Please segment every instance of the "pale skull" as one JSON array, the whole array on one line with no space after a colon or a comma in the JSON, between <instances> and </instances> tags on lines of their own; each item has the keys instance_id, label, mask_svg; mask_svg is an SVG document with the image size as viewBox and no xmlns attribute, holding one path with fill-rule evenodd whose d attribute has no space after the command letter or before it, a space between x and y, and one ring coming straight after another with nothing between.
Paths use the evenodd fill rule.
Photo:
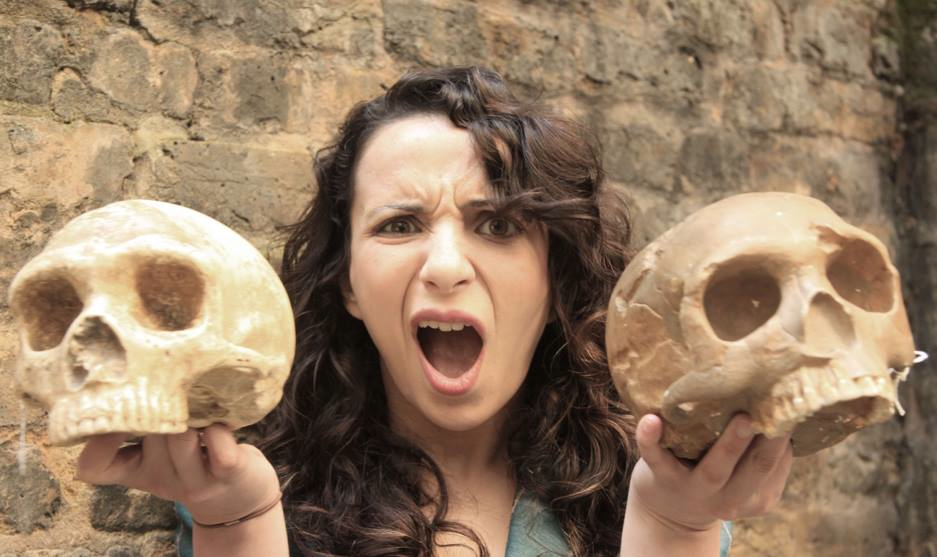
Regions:
<instances>
[{"instance_id":1,"label":"pale skull","mask_svg":"<svg viewBox=\"0 0 937 557\"><path fill-rule=\"evenodd\" d=\"M295 345L293 316L285 289L269 263L249 242L222 224L193 210L160 201L133 200L114 203L77 217L55 234L43 251L18 273L11 284L10 304L21 330L21 350L15 377L20 390L49 410L49 433L52 444L78 443L89 435L120 431L136 434L175 433L221 421L236 429L258 421L278 403L291 364Z\"/></svg>"},{"instance_id":2,"label":"pale skull","mask_svg":"<svg viewBox=\"0 0 937 557\"><path fill-rule=\"evenodd\" d=\"M792 432L794 455L806 455L836 443L861 427L890 418L897 400L898 372L911 366L915 354L897 273L882 243L867 232L846 223L822 202L805 196L786 193L755 193L733 196L701 209L645 247L625 270L610 299L606 336L610 368L618 391L638 416L652 412L661 415L665 424L662 444L682 458L696 459L712 444L734 414L744 411L752 416L754 430L773 438Z\"/></svg>"}]
</instances>

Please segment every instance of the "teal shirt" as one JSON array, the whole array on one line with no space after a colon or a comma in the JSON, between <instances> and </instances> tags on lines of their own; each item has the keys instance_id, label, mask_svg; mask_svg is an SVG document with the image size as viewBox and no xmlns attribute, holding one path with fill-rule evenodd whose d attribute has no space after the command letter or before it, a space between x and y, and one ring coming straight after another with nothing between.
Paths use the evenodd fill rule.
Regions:
<instances>
[{"instance_id":1,"label":"teal shirt","mask_svg":"<svg viewBox=\"0 0 937 557\"><path fill-rule=\"evenodd\" d=\"M568 554L569 548L557 521L552 513L546 506L523 491L518 497L512 513L505 557L561 557ZM180 526L177 536L177 552L180 557L193 557L192 544L192 517L183 506L177 503L176 510L180 520ZM731 522L724 522L721 532L721 557L727 557L731 539Z\"/></svg>"}]
</instances>

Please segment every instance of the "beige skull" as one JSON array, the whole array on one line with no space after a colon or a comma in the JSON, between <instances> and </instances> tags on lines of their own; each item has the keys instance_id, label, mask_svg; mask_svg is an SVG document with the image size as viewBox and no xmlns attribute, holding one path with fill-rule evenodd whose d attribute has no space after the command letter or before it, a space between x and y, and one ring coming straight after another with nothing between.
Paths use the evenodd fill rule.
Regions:
<instances>
[{"instance_id":1,"label":"beige skull","mask_svg":"<svg viewBox=\"0 0 937 557\"><path fill-rule=\"evenodd\" d=\"M49 409L49 433L52 444L75 443L92 434L122 431L138 434L179 432L221 421L235 428L257 422L279 402L295 349L294 326L288 296L271 266L251 244L224 225L196 211L168 203L138 200L120 202L83 214L66 225L13 279L9 302L21 329L21 349L16 378L19 389Z\"/></svg>"},{"instance_id":2,"label":"beige skull","mask_svg":"<svg viewBox=\"0 0 937 557\"><path fill-rule=\"evenodd\" d=\"M673 228L639 253L620 278L610 301L606 337L610 369L619 392L637 415L654 412L665 420L663 444L683 458L697 458L722 431L733 414L746 411L752 417L754 430L772 438L791 432L795 455L806 455L836 443L859 428L890 418L897 400L898 373L911 365L915 355L897 274L881 241L844 221L822 203L809 197L784 193L754 193L734 196L706 207Z\"/></svg>"}]
</instances>

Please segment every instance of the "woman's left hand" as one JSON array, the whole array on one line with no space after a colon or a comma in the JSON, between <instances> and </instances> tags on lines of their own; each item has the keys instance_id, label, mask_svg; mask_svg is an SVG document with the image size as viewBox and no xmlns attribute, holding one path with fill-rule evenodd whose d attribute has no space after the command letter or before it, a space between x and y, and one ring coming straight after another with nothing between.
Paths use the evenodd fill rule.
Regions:
<instances>
[{"instance_id":1,"label":"woman's left hand","mask_svg":"<svg viewBox=\"0 0 937 557\"><path fill-rule=\"evenodd\" d=\"M659 444L663 429L661 418L652 414L642 416L637 428L636 437L641 456L632 474L628 504L638 506L645 515L678 532L701 532L718 526L720 520L733 520L767 514L778 504L791 469L792 451L789 435L772 440L752 433L750 416L742 414L734 416L723 433L700 461L692 467L682 462Z\"/></svg>"}]
</instances>

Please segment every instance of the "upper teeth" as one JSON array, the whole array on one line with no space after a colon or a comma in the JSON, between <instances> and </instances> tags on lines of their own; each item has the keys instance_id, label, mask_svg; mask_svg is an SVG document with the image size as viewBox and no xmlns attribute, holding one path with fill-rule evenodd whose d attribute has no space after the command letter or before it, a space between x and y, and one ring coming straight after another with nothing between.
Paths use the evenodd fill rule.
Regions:
<instances>
[{"instance_id":1,"label":"upper teeth","mask_svg":"<svg viewBox=\"0 0 937 557\"><path fill-rule=\"evenodd\" d=\"M471 327L471 325L464 323L450 323L434 321L423 321L419 322L419 328L431 328L446 332L449 331L461 331L465 326Z\"/></svg>"}]
</instances>

